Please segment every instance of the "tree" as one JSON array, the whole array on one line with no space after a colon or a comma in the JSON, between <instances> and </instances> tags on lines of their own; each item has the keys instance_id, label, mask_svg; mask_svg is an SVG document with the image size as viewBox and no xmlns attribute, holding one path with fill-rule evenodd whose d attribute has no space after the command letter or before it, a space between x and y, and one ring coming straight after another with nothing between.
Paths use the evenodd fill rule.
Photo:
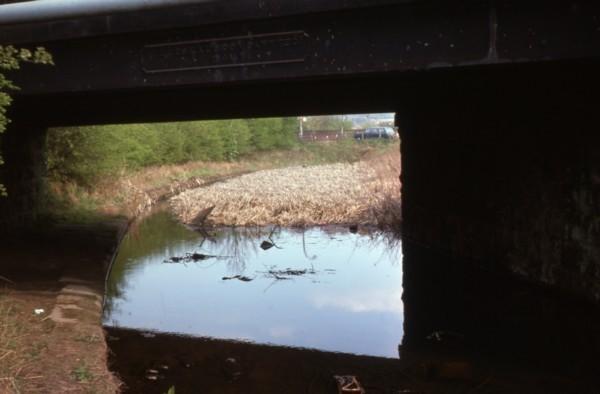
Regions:
<instances>
[{"instance_id":1,"label":"tree","mask_svg":"<svg viewBox=\"0 0 600 394\"><path fill-rule=\"evenodd\" d=\"M250 144L251 142L251 134L247 122L239 119L234 119L232 120L222 121L218 122L223 126L221 132L223 141L225 158L229 161L237 160L240 156L249 152L251 148Z\"/></svg>"},{"instance_id":2,"label":"tree","mask_svg":"<svg viewBox=\"0 0 600 394\"><path fill-rule=\"evenodd\" d=\"M6 112L12 101L9 92L19 89L3 73L7 71L18 70L22 62L27 62L41 64L53 64L52 57L44 48L38 47L33 51L23 48L16 48L12 45L4 46L0 45L0 134L4 132L10 120L6 117ZM0 196L6 196L7 192L5 186L0 183ZM4 163L0 154L0 166Z\"/></svg>"},{"instance_id":3,"label":"tree","mask_svg":"<svg viewBox=\"0 0 600 394\"><path fill-rule=\"evenodd\" d=\"M308 130L319 131L325 130L329 131L338 130L348 130L352 128L352 121L346 120L341 116L333 115L328 115L326 116L313 116L308 118L305 124L305 128Z\"/></svg>"},{"instance_id":4,"label":"tree","mask_svg":"<svg viewBox=\"0 0 600 394\"><path fill-rule=\"evenodd\" d=\"M47 168L50 180L62 183L72 182L85 188L90 188L104 179L112 179L125 171L131 171L154 165L180 164L192 161L235 161L250 153L275 149L291 149L297 142L298 119L294 118L262 118L260 119L239 119L140 124L89 126L61 128L52 128L48 130L46 142L47 156Z\"/></svg>"},{"instance_id":5,"label":"tree","mask_svg":"<svg viewBox=\"0 0 600 394\"><path fill-rule=\"evenodd\" d=\"M277 132L282 129L282 118L258 118L247 120L248 127L252 136L251 141L254 148L259 151L264 151L272 149L276 147Z\"/></svg>"}]
</instances>

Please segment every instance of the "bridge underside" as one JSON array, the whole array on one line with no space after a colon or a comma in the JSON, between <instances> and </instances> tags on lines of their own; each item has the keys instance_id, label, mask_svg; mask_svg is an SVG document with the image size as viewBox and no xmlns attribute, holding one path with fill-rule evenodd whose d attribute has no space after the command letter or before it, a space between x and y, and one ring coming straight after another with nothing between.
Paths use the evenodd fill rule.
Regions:
<instances>
[{"instance_id":1,"label":"bridge underside","mask_svg":"<svg viewBox=\"0 0 600 394\"><path fill-rule=\"evenodd\" d=\"M558 63L480 67L452 71L440 70L408 74L332 79L319 81L263 84L202 89L160 90L142 93L55 96L51 101L42 96L17 102L15 122L5 141L6 161L4 168L14 202L5 215L21 214L24 221L34 213L32 196L39 186L43 153L41 136L48 124L108 123L119 122L381 111L397 111L402 143L402 164L403 232L406 239L494 268L508 269L530 279L557 286L595 301L600 301L600 223L600 138L594 98L600 83L596 72L598 65L595 61L571 61Z\"/></svg>"},{"instance_id":2,"label":"bridge underside","mask_svg":"<svg viewBox=\"0 0 600 394\"><path fill-rule=\"evenodd\" d=\"M2 202L1 218L5 229L34 220L36 195L43 171L43 131L49 126L263 116L390 111L397 113L401 137L402 168L403 240L405 246L404 275L422 275L422 270L452 272L454 265L425 267L413 258L415 254L433 254L482 268L494 274L514 274L600 305L600 141L597 93L600 88L598 26L586 22L597 13L570 5L547 9L543 15L534 18L534 7L523 8L524 13L508 13L509 5L492 10L487 6L474 7L474 19L448 18L415 6L405 21L398 12L400 4L364 11L382 16L383 29L368 18L346 11L333 20L330 13L310 17L311 24L303 25L301 17L281 16L278 29L266 29L262 21L222 25L224 30L208 26L181 30L181 37L155 31L142 41L137 33L123 33L122 40L112 41L103 36L43 43L55 54L57 66L33 72L29 67L18 82L25 88L11 111L14 122L4 141L6 165L2 168L11 196ZM207 50L216 40L207 33L214 30L226 38L249 31L251 24L259 34L282 33L279 41L257 40L263 47L242 60L247 63L276 45L268 64L216 66L214 54L206 60L195 60L190 53ZM422 320L422 332L435 329L435 322L417 312L415 299L426 299L425 289L405 289L407 319ZM386 63L391 43L406 39L401 30L413 26L411 40L421 44L417 55L408 54L406 44ZM317 39L332 29L342 38L352 22L363 26L332 49ZM452 59L450 44L465 45L459 56ZM338 62L328 71L320 53L335 53L324 60ZM248 46L246 38L235 39L226 44ZM572 22L553 30L562 16ZM180 62L169 57L175 52L184 56ZM440 25L446 29L439 35L432 35ZM173 47L152 46L172 41ZM358 67L363 61L370 65L363 71ZM456 35L470 27L470 34ZM440 64L440 52L448 62ZM413 20L424 22L416 28Z\"/></svg>"}]
</instances>

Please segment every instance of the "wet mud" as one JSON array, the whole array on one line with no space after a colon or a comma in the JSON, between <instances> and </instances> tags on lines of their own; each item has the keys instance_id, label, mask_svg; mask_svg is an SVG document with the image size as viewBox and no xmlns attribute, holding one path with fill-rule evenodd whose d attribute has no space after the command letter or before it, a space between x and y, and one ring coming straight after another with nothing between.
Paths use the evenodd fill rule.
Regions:
<instances>
[{"instance_id":1,"label":"wet mud","mask_svg":"<svg viewBox=\"0 0 600 394\"><path fill-rule=\"evenodd\" d=\"M124 393L166 393L170 387L175 387L176 393L229 394L336 394L337 390L334 375L353 375L368 394L469 393L595 393L594 388L586 383L539 370L532 365L488 360L474 356L425 353L404 353L401 359L373 357L277 346L260 345L251 343L191 337L114 328L107 328L111 353L109 362L111 369L124 381Z\"/></svg>"}]
</instances>

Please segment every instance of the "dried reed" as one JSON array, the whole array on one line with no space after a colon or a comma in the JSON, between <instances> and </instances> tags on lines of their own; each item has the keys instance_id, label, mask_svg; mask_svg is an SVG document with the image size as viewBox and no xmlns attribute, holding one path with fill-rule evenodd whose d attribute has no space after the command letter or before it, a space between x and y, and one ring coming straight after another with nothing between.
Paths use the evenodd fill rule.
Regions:
<instances>
[{"instance_id":1,"label":"dried reed","mask_svg":"<svg viewBox=\"0 0 600 394\"><path fill-rule=\"evenodd\" d=\"M399 156L397 152L390 152L385 155L352 164L334 164L314 166L297 166L280 169L259 171L205 187L187 191L171 199L170 203L173 210L183 222L190 223L197 217L199 212L214 207L205 220L205 225L226 225L247 226L272 224L290 226L300 226L334 224L393 225L399 218Z\"/></svg>"}]
</instances>

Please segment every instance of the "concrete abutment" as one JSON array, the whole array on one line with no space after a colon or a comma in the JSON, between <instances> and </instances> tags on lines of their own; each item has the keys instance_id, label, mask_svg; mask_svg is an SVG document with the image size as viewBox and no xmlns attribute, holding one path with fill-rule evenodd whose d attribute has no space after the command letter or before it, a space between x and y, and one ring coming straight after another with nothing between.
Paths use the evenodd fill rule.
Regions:
<instances>
[{"instance_id":1,"label":"concrete abutment","mask_svg":"<svg viewBox=\"0 0 600 394\"><path fill-rule=\"evenodd\" d=\"M441 86L435 95L415 99L411 105L398 113L402 144L403 235L405 239L444 252L449 256L471 261L490 270L507 270L531 281L552 286L600 303L600 143L593 80L570 81L572 85L550 84L532 84L508 83L501 80L465 80L460 84Z\"/></svg>"},{"instance_id":2,"label":"concrete abutment","mask_svg":"<svg viewBox=\"0 0 600 394\"><path fill-rule=\"evenodd\" d=\"M600 301L600 136L595 96L598 85L596 78L583 69L579 75L566 73L530 78L468 78L447 81L424 94L414 96L398 110L397 119L401 136L405 337L402 347L427 343L426 336L439 330L457 333L480 346L531 349L543 357L573 358L573 365L581 365L581 352L593 357L600 349L600 319L597 312Z\"/></svg>"},{"instance_id":3,"label":"concrete abutment","mask_svg":"<svg viewBox=\"0 0 600 394\"><path fill-rule=\"evenodd\" d=\"M46 127L35 123L17 119L10 123L8 128L1 138L1 150L4 162L0 169L0 182L6 187L8 196L0 198L0 232L11 233L18 229L27 229L34 225L40 213L40 199L43 193L46 170Z\"/></svg>"}]
</instances>

